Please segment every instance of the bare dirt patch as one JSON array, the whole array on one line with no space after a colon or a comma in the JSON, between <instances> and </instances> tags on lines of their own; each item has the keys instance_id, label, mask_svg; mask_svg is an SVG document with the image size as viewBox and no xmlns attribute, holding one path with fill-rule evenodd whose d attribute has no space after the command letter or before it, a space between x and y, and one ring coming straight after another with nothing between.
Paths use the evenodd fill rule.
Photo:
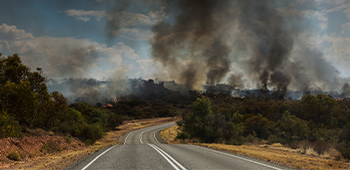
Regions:
<instances>
[{"instance_id":1,"label":"bare dirt patch","mask_svg":"<svg viewBox=\"0 0 350 170\"><path fill-rule=\"evenodd\" d=\"M128 121L125 121L124 124L116 128L118 130L114 131L106 132L102 138L90 146L85 146L85 144L74 138L67 136L35 136L19 138L10 138L0 139L0 169L64 169L70 166L87 156L99 150L115 144L119 137L130 131L138 129L163 123L175 121L181 119L177 117L175 118L164 118L144 119ZM9 152L20 152L23 157L21 161L13 161L7 158L6 157Z\"/></svg>"}]
</instances>

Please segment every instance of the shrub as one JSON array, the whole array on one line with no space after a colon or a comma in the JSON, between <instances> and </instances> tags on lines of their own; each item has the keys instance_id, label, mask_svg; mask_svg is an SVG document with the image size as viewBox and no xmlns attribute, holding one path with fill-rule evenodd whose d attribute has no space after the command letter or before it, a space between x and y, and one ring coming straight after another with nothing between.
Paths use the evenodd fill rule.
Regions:
<instances>
[{"instance_id":1,"label":"shrub","mask_svg":"<svg viewBox=\"0 0 350 170\"><path fill-rule=\"evenodd\" d=\"M21 157L19 153L17 152L9 152L7 156L8 159L16 161L20 161L21 159Z\"/></svg>"},{"instance_id":2,"label":"shrub","mask_svg":"<svg viewBox=\"0 0 350 170\"><path fill-rule=\"evenodd\" d=\"M313 149L317 154L322 155L324 152L329 150L330 146L324 141L317 141L312 144Z\"/></svg>"},{"instance_id":3,"label":"shrub","mask_svg":"<svg viewBox=\"0 0 350 170\"><path fill-rule=\"evenodd\" d=\"M89 125L85 125L82 129L79 137L84 141L88 140L89 138L92 142L93 143L97 140L101 138L103 134L103 130L101 126L99 125L101 124L96 123L95 124Z\"/></svg>"},{"instance_id":4,"label":"shrub","mask_svg":"<svg viewBox=\"0 0 350 170\"><path fill-rule=\"evenodd\" d=\"M6 112L2 110L1 112L0 110L0 138L12 137L21 136L22 136L21 130L22 130L20 125L19 125L18 121L17 121Z\"/></svg>"},{"instance_id":5,"label":"shrub","mask_svg":"<svg viewBox=\"0 0 350 170\"><path fill-rule=\"evenodd\" d=\"M67 143L70 144L72 141L70 136L68 137L66 137L64 138Z\"/></svg>"},{"instance_id":6,"label":"shrub","mask_svg":"<svg viewBox=\"0 0 350 170\"><path fill-rule=\"evenodd\" d=\"M46 153L51 153L61 151L63 150L59 145L52 141L48 141L48 143L42 146L42 148L40 150L41 152Z\"/></svg>"},{"instance_id":7,"label":"shrub","mask_svg":"<svg viewBox=\"0 0 350 170\"><path fill-rule=\"evenodd\" d=\"M342 142L338 144L337 144L335 148L341 153L344 158L350 160L350 143L347 143L343 141L344 142Z\"/></svg>"},{"instance_id":8,"label":"shrub","mask_svg":"<svg viewBox=\"0 0 350 170\"><path fill-rule=\"evenodd\" d=\"M112 112L108 110L104 111L109 114L108 124L108 128L112 130L115 130L115 128L123 123L123 118L122 116Z\"/></svg>"},{"instance_id":9,"label":"shrub","mask_svg":"<svg viewBox=\"0 0 350 170\"><path fill-rule=\"evenodd\" d=\"M189 135L188 134L184 132L181 132L177 134L176 139L181 139L181 140L189 138Z\"/></svg>"},{"instance_id":10,"label":"shrub","mask_svg":"<svg viewBox=\"0 0 350 170\"><path fill-rule=\"evenodd\" d=\"M309 147L309 141L307 140L303 140L298 143L298 147L302 149L302 152L300 153L305 154L306 152L306 151Z\"/></svg>"},{"instance_id":11,"label":"shrub","mask_svg":"<svg viewBox=\"0 0 350 170\"><path fill-rule=\"evenodd\" d=\"M92 140L88 139L84 141L85 145L92 145L94 142Z\"/></svg>"},{"instance_id":12,"label":"shrub","mask_svg":"<svg viewBox=\"0 0 350 170\"><path fill-rule=\"evenodd\" d=\"M254 130L252 133L253 134L249 134L246 139L248 143L257 143L258 141L258 139Z\"/></svg>"},{"instance_id":13,"label":"shrub","mask_svg":"<svg viewBox=\"0 0 350 170\"><path fill-rule=\"evenodd\" d=\"M241 145L245 143L246 141L247 140L243 137L239 136L239 137L232 138L228 143L232 145Z\"/></svg>"},{"instance_id":14,"label":"shrub","mask_svg":"<svg viewBox=\"0 0 350 170\"><path fill-rule=\"evenodd\" d=\"M176 124L181 127L183 125L184 121L185 120L178 120L180 121L176 121Z\"/></svg>"}]
</instances>

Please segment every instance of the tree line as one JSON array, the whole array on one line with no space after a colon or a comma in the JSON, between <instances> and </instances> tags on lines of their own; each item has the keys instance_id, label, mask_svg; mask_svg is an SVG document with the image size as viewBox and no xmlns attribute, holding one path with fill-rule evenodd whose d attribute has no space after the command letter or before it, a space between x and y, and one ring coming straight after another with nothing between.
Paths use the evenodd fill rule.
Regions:
<instances>
[{"instance_id":1,"label":"tree line","mask_svg":"<svg viewBox=\"0 0 350 170\"><path fill-rule=\"evenodd\" d=\"M43 76L43 72L41 68L37 68L35 71L31 71L29 67L23 64L19 56L15 54L11 56L5 57L0 54L0 138L13 137L20 137L30 133L30 129L41 128L47 131L51 131L56 133L67 134L77 137L87 144L91 144L101 137L104 132L114 128L123 122L123 117L107 109L96 108L85 103L75 103L73 107L68 107L67 100L60 92L55 92L49 93L46 85L47 79Z\"/></svg>"},{"instance_id":2,"label":"tree line","mask_svg":"<svg viewBox=\"0 0 350 170\"><path fill-rule=\"evenodd\" d=\"M319 94L315 96L311 95L304 96L302 100L292 101L275 101L270 99L256 98L233 98L226 95L218 95L214 98L210 98L203 96L197 99L193 104L192 111L184 115L184 121L178 123L181 127L182 132L178 134L177 138L182 139L196 139L201 142L210 143L216 142L237 145L265 140L269 143L279 143L288 145L293 148L297 148L300 143L304 145L308 143L312 146L317 153L322 154L326 148L332 146L341 152L344 157L350 159L350 99L338 101L326 95Z\"/></svg>"}]
</instances>

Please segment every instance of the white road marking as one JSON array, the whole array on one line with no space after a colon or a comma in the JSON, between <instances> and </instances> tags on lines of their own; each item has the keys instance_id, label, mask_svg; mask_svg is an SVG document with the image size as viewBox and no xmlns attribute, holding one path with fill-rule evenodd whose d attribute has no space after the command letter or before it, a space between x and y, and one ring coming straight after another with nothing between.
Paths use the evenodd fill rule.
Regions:
<instances>
[{"instance_id":1,"label":"white road marking","mask_svg":"<svg viewBox=\"0 0 350 170\"><path fill-rule=\"evenodd\" d=\"M171 159L172 161L178 165L181 169L186 170L186 168L184 167L178 162L164 151L157 146L152 144L152 145L158 149Z\"/></svg>"},{"instance_id":2,"label":"white road marking","mask_svg":"<svg viewBox=\"0 0 350 170\"><path fill-rule=\"evenodd\" d=\"M130 132L126 137L124 142L124 146L128 137L132 132Z\"/></svg>"},{"instance_id":3,"label":"white road marking","mask_svg":"<svg viewBox=\"0 0 350 170\"><path fill-rule=\"evenodd\" d=\"M237 156L222 152L216 151L217 150L207 149L207 148L194 145L191 145L200 149L201 149L213 152L224 155L239 159L247 161L253 163L267 167L273 169L278 170L282 170L282 169L275 167L265 164L255 161L244 158Z\"/></svg>"},{"instance_id":4,"label":"white road marking","mask_svg":"<svg viewBox=\"0 0 350 170\"><path fill-rule=\"evenodd\" d=\"M108 149L99 155L88 164L80 170L85 170L87 168L95 161L101 156L105 153L112 149L113 148L119 145L114 145L114 146Z\"/></svg>"},{"instance_id":5,"label":"white road marking","mask_svg":"<svg viewBox=\"0 0 350 170\"><path fill-rule=\"evenodd\" d=\"M159 148L157 148L157 146L151 144L147 144L150 146L154 149L168 161L176 170L180 170L179 168L180 167L182 170L186 170L185 168L170 156L164 152L164 151ZM179 166L178 168L177 166L174 164L175 163ZM168 158L168 157L171 159L170 161ZM165 154L168 156L163 155ZM173 163L172 161L173 161L175 162Z\"/></svg>"},{"instance_id":6,"label":"white road marking","mask_svg":"<svg viewBox=\"0 0 350 170\"><path fill-rule=\"evenodd\" d=\"M142 134L146 131L148 130L146 130L142 132L139 137L141 144L143 144L142 139Z\"/></svg>"},{"instance_id":7,"label":"white road marking","mask_svg":"<svg viewBox=\"0 0 350 170\"><path fill-rule=\"evenodd\" d=\"M155 135L157 131L154 132L154 137L155 139L158 143L159 145L160 143L157 139Z\"/></svg>"}]
</instances>

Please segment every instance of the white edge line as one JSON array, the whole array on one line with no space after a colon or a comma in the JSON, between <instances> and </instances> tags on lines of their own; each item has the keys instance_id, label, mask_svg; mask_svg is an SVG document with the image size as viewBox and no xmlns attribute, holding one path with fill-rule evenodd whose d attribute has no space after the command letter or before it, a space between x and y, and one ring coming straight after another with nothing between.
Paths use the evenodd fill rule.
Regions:
<instances>
[{"instance_id":1,"label":"white edge line","mask_svg":"<svg viewBox=\"0 0 350 170\"><path fill-rule=\"evenodd\" d=\"M119 145L114 145L114 146L108 149L99 155L88 164L80 170L84 170L88 167L101 156L105 153L112 149L113 148Z\"/></svg>"},{"instance_id":2,"label":"white edge line","mask_svg":"<svg viewBox=\"0 0 350 170\"><path fill-rule=\"evenodd\" d=\"M186 170L186 168L184 167L178 162L164 151L157 146L152 144L152 145L158 149L171 159L172 161L178 165L181 169Z\"/></svg>"},{"instance_id":3,"label":"white edge line","mask_svg":"<svg viewBox=\"0 0 350 170\"><path fill-rule=\"evenodd\" d=\"M181 170L173 163L163 154L156 148L150 144L147 144L150 146L154 149L166 159L176 170Z\"/></svg>"},{"instance_id":4,"label":"white edge line","mask_svg":"<svg viewBox=\"0 0 350 170\"><path fill-rule=\"evenodd\" d=\"M159 131L155 131L154 133L154 137L155 139L158 143L159 145L160 143L156 138L155 134L157 134L155 133Z\"/></svg>"},{"instance_id":5,"label":"white edge line","mask_svg":"<svg viewBox=\"0 0 350 170\"><path fill-rule=\"evenodd\" d=\"M124 146L128 137L132 132L130 132L126 137L124 142Z\"/></svg>"},{"instance_id":6,"label":"white edge line","mask_svg":"<svg viewBox=\"0 0 350 170\"><path fill-rule=\"evenodd\" d=\"M148 130L146 130L142 132L139 137L141 144L143 144L142 139L142 134L146 131Z\"/></svg>"},{"instance_id":7,"label":"white edge line","mask_svg":"<svg viewBox=\"0 0 350 170\"><path fill-rule=\"evenodd\" d=\"M237 156L230 154L218 151L212 149L208 149L204 147L196 146L198 145L192 145L198 148L206 150L217 153L232 157L243 160L257 164L270 168L278 170L283 170L279 168L278 168L265 164L251 160Z\"/></svg>"}]
</instances>

